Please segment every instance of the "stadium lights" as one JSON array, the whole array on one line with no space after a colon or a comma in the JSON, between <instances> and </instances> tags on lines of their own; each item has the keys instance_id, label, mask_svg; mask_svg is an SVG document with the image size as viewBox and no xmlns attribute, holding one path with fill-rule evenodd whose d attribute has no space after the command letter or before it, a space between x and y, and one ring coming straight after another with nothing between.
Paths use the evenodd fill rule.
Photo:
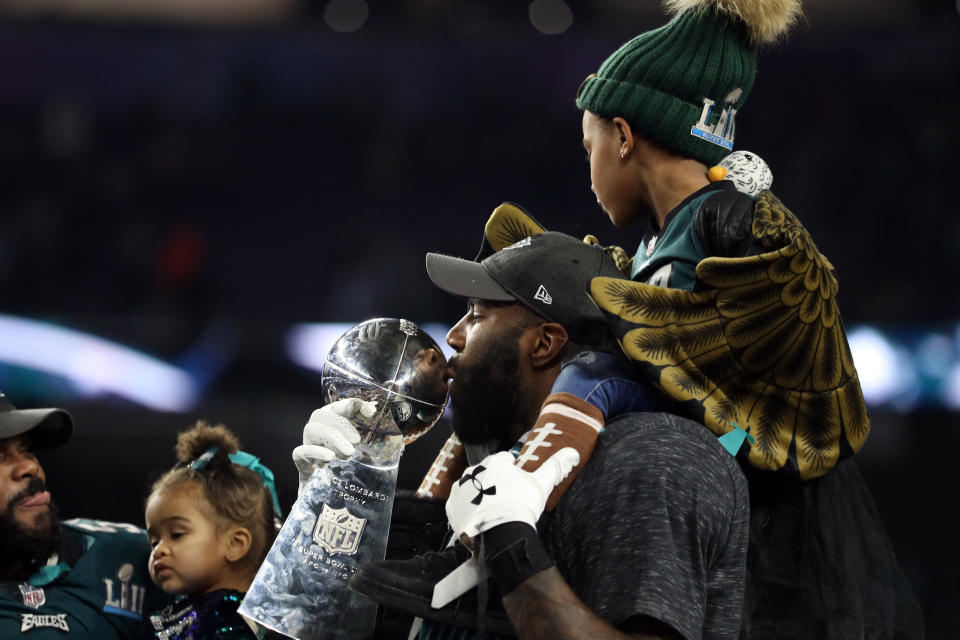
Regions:
<instances>
[{"instance_id":1,"label":"stadium lights","mask_svg":"<svg viewBox=\"0 0 960 640\"><path fill-rule=\"evenodd\" d=\"M67 379L81 396L92 397L113 394L155 410L177 412L187 411L195 405L198 394L198 384L188 373L163 361L119 344L94 336L50 323L0 314L0 363L6 363L40 371Z\"/></svg>"},{"instance_id":2,"label":"stadium lights","mask_svg":"<svg viewBox=\"0 0 960 640\"><path fill-rule=\"evenodd\" d=\"M848 332L848 340L860 380L864 398L868 405L877 405L890 402L908 389L911 377L910 370L909 355L896 348L884 335L871 327L859 327Z\"/></svg>"}]
</instances>

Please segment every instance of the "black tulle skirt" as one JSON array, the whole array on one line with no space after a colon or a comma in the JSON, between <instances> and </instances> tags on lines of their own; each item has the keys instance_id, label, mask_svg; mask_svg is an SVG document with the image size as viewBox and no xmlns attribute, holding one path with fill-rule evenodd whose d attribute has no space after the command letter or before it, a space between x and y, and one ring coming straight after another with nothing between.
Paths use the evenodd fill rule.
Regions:
<instances>
[{"instance_id":1,"label":"black tulle skirt","mask_svg":"<svg viewBox=\"0 0 960 640\"><path fill-rule=\"evenodd\" d=\"M910 639L923 637L922 611L901 569L867 487L853 461L847 459L821 479L805 482L751 469L746 470L751 492L751 529L741 638L854 639Z\"/></svg>"}]
</instances>

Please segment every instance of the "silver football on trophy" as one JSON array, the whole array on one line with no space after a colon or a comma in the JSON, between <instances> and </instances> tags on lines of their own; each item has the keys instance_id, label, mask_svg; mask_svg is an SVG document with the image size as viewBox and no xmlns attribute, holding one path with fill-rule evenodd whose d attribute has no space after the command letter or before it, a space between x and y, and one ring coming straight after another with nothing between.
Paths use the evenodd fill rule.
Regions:
<instances>
[{"instance_id":1,"label":"silver football on trophy","mask_svg":"<svg viewBox=\"0 0 960 640\"><path fill-rule=\"evenodd\" d=\"M434 339L412 322L403 319L377 318L362 322L342 335L330 350L323 369L322 386L326 402L355 397L376 402L377 412L373 419L356 424L366 445L396 436L402 436L404 444L408 444L426 433L440 419L447 401L446 358Z\"/></svg>"}]
</instances>

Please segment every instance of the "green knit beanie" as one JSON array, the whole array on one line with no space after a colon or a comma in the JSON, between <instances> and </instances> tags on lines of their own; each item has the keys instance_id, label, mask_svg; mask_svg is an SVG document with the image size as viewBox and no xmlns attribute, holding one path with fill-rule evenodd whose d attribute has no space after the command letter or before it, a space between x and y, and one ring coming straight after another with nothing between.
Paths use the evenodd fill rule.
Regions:
<instances>
[{"instance_id":1,"label":"green knit beanie","mask_svg":"<svg viewBox=\"0 0 960 640\"><path fill-rule=\"evenodd\" d=\"M736 115L746 100L755 81L757 44L775 41L799 15L799 2L795 0L672 0L671 7L679 12L667 25L635 37L617 50L581 85L576 101L578 107L604 117L623 117L641 134L675 152L712 166L733 150Z\"/></svg>"}]
</instances>

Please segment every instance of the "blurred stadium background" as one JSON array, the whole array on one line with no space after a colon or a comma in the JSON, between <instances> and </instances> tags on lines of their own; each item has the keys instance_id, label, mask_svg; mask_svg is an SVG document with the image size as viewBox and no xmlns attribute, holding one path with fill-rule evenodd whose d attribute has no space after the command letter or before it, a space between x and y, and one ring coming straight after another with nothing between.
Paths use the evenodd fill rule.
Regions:
<instances>
[{"instance_id":1,"label":"blurred stadium background","mask_svg":"<svg viewBox=\"0 0 960 640\"><path fill-rule=\"evenodd\" d=\"M78 427L72 446L46 456L49 477L64 514L137 522L149 482L171 463L175 433L199 418L225 422L277 472L282 503L292 503L297 485L289 454L310 411L320 404L318 364L340 330L370 316L394 316L429 325L439 339L464 306L430 287L422 257L431 249L472 258L489 212L506 199L522 204L549 227L633 249L641 230L615 230L595 204L580 142L580 115L572 102L577 86L620 42L666 21L657 3L626 0L499 2L468 0L0 0L0 387L21 407L59 405L72 411ZM756 85L738 124L738 147L760 153L773 168L776 193L799 215L839 271L841 306L871 410L874 431L859 459L905 569L926 610L928 638L956 637L959 555L952 533L960 434L960 302L955 283L960 263L960 218L954 187L960 158L960 18L954 5L941 0L807 0L806 19L784 43L761 53ZM401 486L414 487L450 428L443 423L407 450L401 465Z\"/></svg>"}]
</instances>

